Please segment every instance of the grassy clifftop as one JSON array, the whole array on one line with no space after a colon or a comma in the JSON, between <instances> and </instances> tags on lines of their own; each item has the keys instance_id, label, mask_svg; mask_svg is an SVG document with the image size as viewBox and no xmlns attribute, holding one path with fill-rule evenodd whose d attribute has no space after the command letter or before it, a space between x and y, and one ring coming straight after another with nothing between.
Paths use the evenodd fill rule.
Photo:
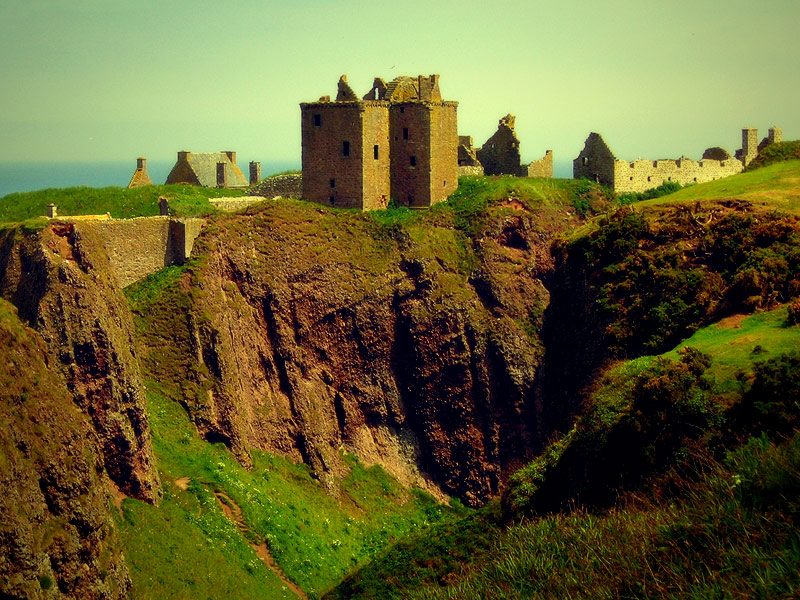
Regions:
<instances>
[{"instance_id":1,"label":"grassy clifftop","mask_svg":"<svg viewBox=\"0 0 800 600\"><path fill-rule=\"evenodd\" d=\"M118 187L99 188L81 187L51 189L29 192L12 193L0 199L0 222L19 222L47 215L47 206L52 203L58 207L58 213L65 216L110 213L113 218L128 218L144 216L155 216L159 214L159 197L164 196L169 199L171 212L177 216L201 216L214 214L218 210L209 203L207 199L225 196L241 196L244 192L236 190L229 190L183 185L156 185L131 189Z\"/></svg>"}]
</instances>

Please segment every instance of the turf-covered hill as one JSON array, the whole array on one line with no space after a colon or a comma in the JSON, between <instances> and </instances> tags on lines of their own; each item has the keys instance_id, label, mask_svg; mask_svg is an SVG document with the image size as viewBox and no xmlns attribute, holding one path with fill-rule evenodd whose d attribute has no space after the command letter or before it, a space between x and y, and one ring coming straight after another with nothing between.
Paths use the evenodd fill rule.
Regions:
<instances>
[{"instance_id":1,"label":"turf-covered hill","mask_svg":"<svg viewBox=\"0 0 800 600\"><path fill-rule=\"evenodd\" d=\"M500 501L463 520L440 525L422 535L401 542L343 582L328 598L509 598L620 597L675 598L743 597L794 598L800 589L800 538L798 526L800 481L800 301L800 161L786 162L607 213L555 244L556 268L548 286L552 298L544 318L545 374L543 402L552 441L536 459L515 473Z\"/></svg>"},{"instance_id":2,"label":"turf-covered hill","mask_svg":"<svg viewBox=\"0 0 800 600\"><path fill-rule=\"evenodd\" d=\"M547 297L544 281L554 267L549 250L552 237L583 222L581 215L610 206L604 191L589 183L485 178L466 180L451 201L428 211L393 210L372 214L335 210L296 201L267 201L241 214L214 215L195 245L197 258L182 267L171 267L123 291L114 287L104 249L80 223L41 222L0 227L0 293L17 308L20 320L35 332L63 393L84 413L87 444L103 454L91 464L102 477L102 500L114 496L102 527L108 547L98 564L112 564L120 577L110 578L111 570L82 570L63 557L61 538L22 538L13 534L33 527L25 510L3 512L3 549L50 564L50 570L12 560L0 564L0 591L11 596L47 597L61 590L99 588L97 572L113 594L134 597L316 597L390 542L464 510L457 499L476 506L503 488L507 474L532 456L539 437L537 378L543 352L539 332ZM41 428L20 428L19 448L33 446ZM71 519L62 507L52 506L42 518ZM105 207L89 201L82 212L101 213ZM448 508L446 493L456 498Z\"/></svg>"}]
</instances>

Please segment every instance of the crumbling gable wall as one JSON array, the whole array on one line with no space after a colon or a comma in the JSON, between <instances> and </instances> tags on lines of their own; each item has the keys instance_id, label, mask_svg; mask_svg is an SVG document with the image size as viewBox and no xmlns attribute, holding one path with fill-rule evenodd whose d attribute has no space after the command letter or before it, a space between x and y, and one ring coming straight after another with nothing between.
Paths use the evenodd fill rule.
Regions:
<instances>
[{"instance_id":1,"label":"crumbling gable wall","mask_svg":"<svg viewBox=\"0 0 800 600\"><path fill-rule=\"evenodd\" d=\"M585 142L584 148L573 162L573 175L574 179L586 178L599 183L608 187L614 187L615 166L616 158L599 133L591 132Z\"/></svg>"},{"instance_id":2,"label":"crumbling gable wall","mask_svg":"<svg viewBox=\"0 0 800 600\"><path fill-rule=\"evenodd\" d=\"M476 153L477 158L481 163L486 175L519 175L521 163L519 148L519 142L514 129L515 119L514 115L509 114L499 120L497 131L492 135Z\"/></svg>"},{"instance_id":3,"label":"crumbling gable wall","mask_svg":"<svg viewBox=\"0 0 800 600\"><path fill-rule=\"evenodd\" d=\"M544 157L538 160L533 161L527 165L522 167L523 171L523 176L531 177L552 178L553 176L553 155L551 150L547 150Z\"/></svg>"}]
</instances>

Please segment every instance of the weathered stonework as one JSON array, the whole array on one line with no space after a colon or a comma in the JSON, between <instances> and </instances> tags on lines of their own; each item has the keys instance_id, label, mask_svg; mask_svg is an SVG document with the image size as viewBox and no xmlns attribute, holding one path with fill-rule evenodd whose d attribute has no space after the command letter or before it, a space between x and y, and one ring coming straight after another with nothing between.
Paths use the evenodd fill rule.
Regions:
<instances>
[{"instance_id":1,"label":"weathered stonework","mask_svg":"<svg viewBox=\"0 0 800 600\"><path fill-rule=\"evenodd\" d=\"M119 287L125 287L166 266L183 263L191 254L194 242L201 230L205 220L198 218L173 218L160 216L128 219L82 219L64 218L74 222L78 231L92 232L101 243L108 256L111 273Z\"/></svg>"},{"instance_id":2,"label":"weathered stonework","mask_svg":"<svg viewBox=\"0 0 800 600\"><path fill-rule=\"evenodd\" d=\"M146 169L146 158L140 156L137 160L137 167L128 185L128 188L134 188L153 185Z\"/></svg>"},{"instance_id":3,"label":"weathered stonework","mask_svg":"<svg viewBox=\"0 0 800 600\"><path fill-rule=\"evenodd\" d=\"M527 165L522 165L519 148L520 144L514 129L515 119L513 115L509 114L499 120L497 130L475 154L482 165L486 175L509 175L525 177L553 177L553 162L552 151L548 150L543 158L532 162Z\"/></svg>"},{"instance_id":4,"label":"weathered stonework","mask_svg":"<svg viewBox=\"0 0 800 600\"><path fill-rule=\"evenodd\" d=\"M742 131L743 148L736 152L736 158L731 158L722 148L710 148L706 150L701 160L697 161L684 157L677 159L658 160L640 159L629 161L617 159L599 134L594 132L589 135L581 152L573 162L573 177L578 178L587 178L610 187L617 193L640 192L657 187L667 182L675 182L683 185L711 181L739 173L757 154L761 147L757 143L757 129L745 127ZM771 140L782 138L780 128L771 128L770 137L761 142L767 146Z\"/></svg>"},{"instance_id":5,"label":"weathered stonework","mask_svg":"<svg viewBox=\"0 0 800 600\"><path fill-rule=\"evenodd\" d=\"M276 175L265 179L258 184L248 189L248 193L271 199L275 197L301 199L302 197L302 187L303 175L300 173L289 173L291 174Z\"/></svg>"},{"instance_id":6,"label":"weathered stonework","mask_svg":"<svg viewBox=\"0 0 800 600\"><path fill-rule=\"evenodd\" d=\"M551 150L547 150L544 157L541 159L533 161L526 166L521 167L528 172L524 176L531 177L553 178L553 155Z\"/></svg>"},{"instance_id":7,"label":"weathered stonework","mask_svg":"<svg viewBox=\"0 0 800 600\"><path fill-rule=\"evenodd\" d=\"M236 189L248 187L247 179L236 164L236 153L232 151L213 153L193 153L186 151L179 151L177 155L177 161L167 178L165 184L185 184L206 187L218 187Z\"/></svg>"},{"instance_id":8,"label":"weathered stonework","mask_svg":"<svg viewBox=\"0 0 800 600\"><path fill-rule=\"evenodd\" d=\"M426 207L446 199L457 187L458 138L456 124L457 103L442 101L438 85L438 75L417 78L399 77L387 84L377 77L370 91L360 100L351 89L345 76L340 77L336 101L324 96L317 102L301 103L303 168L302 185L302 199L332 206L368 210L385 208L392 197L399 204L412 207Z\"/></svg>"}]
</instances>

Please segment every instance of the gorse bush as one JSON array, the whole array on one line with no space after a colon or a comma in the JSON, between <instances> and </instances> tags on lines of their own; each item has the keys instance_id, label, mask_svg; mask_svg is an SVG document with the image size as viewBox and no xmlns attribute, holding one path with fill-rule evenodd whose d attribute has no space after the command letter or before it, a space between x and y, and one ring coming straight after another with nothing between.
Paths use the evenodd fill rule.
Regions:
<instances>
[{"instance_id":1,"label":"gorse bush","mask_svg":"<svg viewBox=\"0 0 800 600\"><path fill-rule=\"evenodd\" d=\"M683 188L682 184L675 182L668 181L663 183L659 186L642 192L634 192L618 194L615 201L620 205L626 205L645 200L662 197L676 192Z\"/></svg>"}]
</instances>

